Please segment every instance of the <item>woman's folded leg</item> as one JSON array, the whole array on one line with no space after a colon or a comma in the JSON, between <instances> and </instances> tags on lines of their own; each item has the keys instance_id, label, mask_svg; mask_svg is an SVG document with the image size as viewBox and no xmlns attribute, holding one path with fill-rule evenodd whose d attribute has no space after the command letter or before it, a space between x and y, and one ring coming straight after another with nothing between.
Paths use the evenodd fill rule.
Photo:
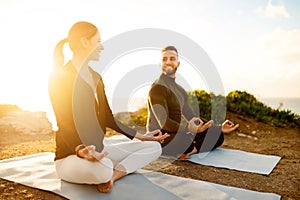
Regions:
<instances>
[{"instance_id":1,"label":"woman's folded leg","mask_svg":"<svg viewBox=\"0 0 300 200\"><path fill-rule=\"evenodd\" d=\"M80 158L75 155L71 155L67 157L56 161L55 160L56 170L57 174L62 180L73 183L86 184L97 184L104 183L108 181L112 178L113 174L113 169L114 167L112 162L109 158L104 158L99 161L94 162L84 159Z\"/></svg>"}]
</instances>

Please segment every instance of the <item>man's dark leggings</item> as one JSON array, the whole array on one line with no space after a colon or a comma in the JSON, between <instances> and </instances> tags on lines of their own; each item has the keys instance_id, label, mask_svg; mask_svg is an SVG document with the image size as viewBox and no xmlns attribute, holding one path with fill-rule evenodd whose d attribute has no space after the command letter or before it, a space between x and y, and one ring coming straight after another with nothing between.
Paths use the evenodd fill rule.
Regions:
<instances>
[{"instance_id":1,"label":"man's dark leggings","mask_svg":"<svg viewBox=\"0 0 300 200\"><path fill-rule=\"evenodd\" d=\"M191 152L196 146L197 152L209 152L222 145L224 141L224 136L222 132L221 131L221 126L212 126L207 130L203 132L197 134L187 133L177 133L171 137L166 140L162 145L162 154L165 155L177 156L179 154L187 153Z\"/></svg>"},{"instance_id":2,"label":"man's dark leggings","mask_svg":"<svg viewBox=\"0 0 300 200\"><path fill-rule=\"evenodd\" d=\"M193 142L185 152L184 151L185 154L190 152L196 147L198 153L201 152L208 152L213 150L222 145L224 141L224 136L222 132L221 131L221 127L219 126L212 126L207 130L203 132L196 134L196 135Z\"/></svg>"}]
</instances>

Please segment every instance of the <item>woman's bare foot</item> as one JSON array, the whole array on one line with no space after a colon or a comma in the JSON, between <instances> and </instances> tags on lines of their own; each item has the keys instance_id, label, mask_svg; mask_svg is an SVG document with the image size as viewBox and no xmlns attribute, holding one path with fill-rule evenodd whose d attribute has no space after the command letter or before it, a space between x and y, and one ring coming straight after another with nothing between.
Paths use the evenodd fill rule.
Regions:
<instances>
[{"instance_id":1,"label":"woman's bare foot","mask_svg":"<svg viewBox=\"0 0 300 200\"><path fill-rule=\"evenodd\" d=\"M113 181L111 180L105 183L98 184L97 187L98 191L102 193L106 193L112 190L113 186Z\"/></svg>"},{"instance_id":2,"label":"woman's bare foot","mask_svg":"<svg viewBox=\"0 0 300 200\"><path fill-rule=\"evenodd\" d=\"M106 182L107 183L102 183L97 185L98 191L102 193L106 193L112 190L115 181L116 181L123 177L127 174L126 171L126 169L120 164L118 164L114 161L113 160L114 166L113 175L110 181Z\"/></svg>"}]
</instances>

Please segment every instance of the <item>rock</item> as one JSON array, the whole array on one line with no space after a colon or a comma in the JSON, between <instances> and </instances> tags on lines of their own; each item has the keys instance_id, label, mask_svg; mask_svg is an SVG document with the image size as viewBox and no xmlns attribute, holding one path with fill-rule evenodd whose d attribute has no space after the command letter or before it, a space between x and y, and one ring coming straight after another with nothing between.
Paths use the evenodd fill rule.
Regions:
<instances>
[{"instance_id":1,"label":"rock","mask_svg":"<svg viewBox=\"0 0 300 200\"><path fill-rule=\"evenodd\" d=\"M5 125L12 128L17 131L23 134L28 134L32 135L37 134L47 134L52 133L52 125L47 118L44 112L33 112L17 110L15 111L11 111L1 118L0 119L0 125Z\"/></svg>"},{"instance_id":2,"label":"rock","mask_svg":"<svg viewBox=\"0 0 300 200\"><path fill-rule=\"evenodd\" d=\"M238 136L243 137L247 137L247 135L243 133L237 133Z\"/></svg>"}]
</instances>

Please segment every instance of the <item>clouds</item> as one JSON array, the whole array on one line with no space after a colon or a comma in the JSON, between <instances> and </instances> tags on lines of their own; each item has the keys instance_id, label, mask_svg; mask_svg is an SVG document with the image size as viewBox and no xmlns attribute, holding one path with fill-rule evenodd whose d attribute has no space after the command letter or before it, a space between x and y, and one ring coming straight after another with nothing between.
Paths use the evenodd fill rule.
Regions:
<instances>
[{"instance_id":1,"label":"clouds","mask_svg":"<svg viewBox=\"0 0 300 200\"><path fill-rule=\"evenodd\" d=\"M272 0L269 0L268 5L267 3L266 7L258 7L255 11L256 14L264 18L271 18L280 17L289 18L290 16L290 15L287 11L284 5L273 5L271 1Z\"/></svg>"},{"instance_id":2,"label":"clouds","mask_svg":"<svg viewBox=\"0 0 300 200\"><path fill-rule=\"evenodd\" d=\"M220 69L224 85L226 92L232 91L233 89L246 90L258 96L269 97L283 96L288 97L299 97L300 93L299 83L300 77L300 36L299 18L298 14L295 11L298 4L293 4L289 2L278 3L274 1L268 1L265 5L253 4L247 7L242 5L236 8L238 18L232 22L236 27L232 27L232 36L228 35L232 42L228 49L224 54L228 59L222 59L223 63L219 62L221 57L216 58L216 62ZM231 31L228 27L227 31ZM232 37L235 36L235 41ZM250 14L254 9L255 11Z\"/></svg>"},{"instance_id":3,"label":"clouds","mask_svg":"<svg viewBox=\"0 0 300 200\"><path fill-rule=\"evenodd\" d=\"M256 91L264 96L289 96L298 97L300 94L300 88L298 87L300 78L300 29L295 29L289 30L281 28L277 28L272 31L266 33L260 36L253 42L252 51L251 53L255 62L250 62L252 65L252 69L258 72L256 76L253 75L258 82Z\"/></svg>"},{"instance_id":4,"label":"clouds","mask_svg":"<svg viewBox=\"0 0 300 200\"><path fill-rule=\"evenodd\" d=\"M300 77L300 29L284 28L279 26L276 28L270 29L259 32L253 37L249 37L246 39L240 39L239 42L235 42L224 52L224 56L228 59L219 59L221 55L215 60L221 74L226 92L227 93L235 89L244 90L261 97L299 97L300 93L299 83Z\"/></svg>"},{"instance_id":5,"label":"clouds","mask_svg":"<svg viewBox=\"0 0 300 200\"><path fill-rule=\"evenodd\" d=\"M265 59L269 60L269 68L272 73L277 75L273 79L272 83L269 84L269 88L273 88L276 83L280 82L283 84L277 84L276 91L280 91L280 95L284 96L285 95L295 96L296 97L300 95L300 88L298 87L300 78L300 30L298 29L289 30L285 30L281 28L277 28L277 29L265 35L261 38L262 51L263 51L265 55Z\"/></svg>"},{"instance_id":6,"label":"clouds","mask_svg":"<svg viewBox=\"0 0 300 200\"><path fill-rule=\"evenodd\" d=\"M261 38L262 40L262 44L265 51L268 52L269 56L270 56L284 64L289 64L300 63L300 29L286 30L285 30L281 28L277 28L277 29L271 32L266 34Z\"/></svg>"},{"instance_id":7,"label":"clouds","mask_svg":"<svg viewBox=\"0 0 300 200\"><path fill-rule=\"evenodd\" d=\"M66 36L70 27L75 21L82 20L90 21L99 27L103 41L126 31L142 28L161 28L177 32L191 39L201 46L211 58L218 69L227 92L237 89L244 90L266 97L286 96L287 97L300 97L300 15L299 11L300 1L271 0L241 1L232 0L224 1L213 0L209 1L200 0L192 0L188 1L174 0L159 1L133 0L128 1L116 0L111 1L99 0L67 0L63 1L55 0L42 2L37 0L29 0L25 2L18 0L6 0L0 2L0 20L2 27L0 41L1 45L0 50L1 55L0 86L1 95L0 102L8 102L21 105L21 107L26 108L22 101L27 96L32 96L28 103L30 107L39 105L39 103L46 104L49 100L47 93L47 73L51 68L53 48L57 41ZM148 52L146 59L138 55L124 65L115 65L120 67L108 77L116 77L104 80L108 94L114 87L114 83L126 73L119 69L131 71L131 67L152 63L159 63L158 59ZM191 80L196 80L195 87L206 89L206 84L197 80L202 78L192 77ZM182 59L181 71L185 74L183 66L187 66ZM115 74L121 75L118 79Z\"/></svg>"}]
</instances>

